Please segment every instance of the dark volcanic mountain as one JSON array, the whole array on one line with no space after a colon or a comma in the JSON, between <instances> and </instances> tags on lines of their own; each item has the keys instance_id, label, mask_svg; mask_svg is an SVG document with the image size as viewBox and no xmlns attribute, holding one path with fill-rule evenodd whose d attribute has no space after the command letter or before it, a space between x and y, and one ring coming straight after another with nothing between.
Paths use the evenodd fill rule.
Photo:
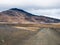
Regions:
<instances>
[{"instance_id":1,"label":"dark volcanic mountain","mask_svg":"<svg viewBox=\"0 0 60 45\"><path fill-rule=\"evenodd\" d=\"M11 22L18 23L59 23L60 21L59 19L49 18L51 17L40 16L34 15L27 12L23 10L15 8L14 8L1 12L0 13L0 22L6 22L13 23Z\"/></svg>"}]
</instances>

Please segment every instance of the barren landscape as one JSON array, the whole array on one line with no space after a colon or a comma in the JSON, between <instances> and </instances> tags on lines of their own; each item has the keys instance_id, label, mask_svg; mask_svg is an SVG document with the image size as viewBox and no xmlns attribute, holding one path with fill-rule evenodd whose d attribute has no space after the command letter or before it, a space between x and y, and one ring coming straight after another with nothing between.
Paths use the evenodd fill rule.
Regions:
<instances>
[{"instance_id":1,"label":"barren landscape","mask_svg":"<svg viewBox=\"0 0 60 45\"><path fill-rule=\"evenodd\" d=\"M55 24L52 25L52 24L48 24L48 25L46 24L43 25L43 24L40 24L38 25L38 24L32 24L30 25L30 24L21 24L21 25L18 25L18 24L14 25L13 24L0 24L0 45L60 45L60 25L56 24L56 27ZM45 25L45 26L44 25ZM32 26L32 27L31 27ZM51 27L52 26L52 27Z\"/></svg>"},{"instance_id":2,"label":"barren landscape","mask_svg":"<svg viewBox=\"0 0 60 45\"><path fill-rule=\"evenodd\" d=\"M21 9L13 8L10 9L5 11L0 12L0 45L60 45L60 19L53 18L44 16L40 16L32 14L29 13Z\"/></svg>"}]
</instances>

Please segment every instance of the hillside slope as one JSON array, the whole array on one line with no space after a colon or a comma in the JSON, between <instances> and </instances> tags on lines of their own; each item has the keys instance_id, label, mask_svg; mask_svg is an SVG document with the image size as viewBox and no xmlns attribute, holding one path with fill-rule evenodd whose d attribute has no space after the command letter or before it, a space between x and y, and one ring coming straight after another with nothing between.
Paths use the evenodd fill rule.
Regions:
<instances>
[{"instance_id":1,"label":"hillside slope","mask_svg":"<svg viewBox=\"0 0 60 45\"><path fill-rule=\"evenodd\" d=\"M21 9L13 8L10 9L5 11L0 12L0 22L8 22L13 23L11 22L18 23L59 23L60 21L59 19L52 18L43 16L39 16L37 15L31 14Z\"/></svg>"},{"instance_id":2,"label":"hillside slope","mask_svg":"<svg viewBox=\"0 0 60 45\"><path fill-rule=\"evenodd\" d=\"M29 39L29 40L25 42L26 43L22 45L60 45L60 33L59 29L55 29L51 28L53 29L49 28L42 28L37 34Z\"/></svg>"}]
</instances>

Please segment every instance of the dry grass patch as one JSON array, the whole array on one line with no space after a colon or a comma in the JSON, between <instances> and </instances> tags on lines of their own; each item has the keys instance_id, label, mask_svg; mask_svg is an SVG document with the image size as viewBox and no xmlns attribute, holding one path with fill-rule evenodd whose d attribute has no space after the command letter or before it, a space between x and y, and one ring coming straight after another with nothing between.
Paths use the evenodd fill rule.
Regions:
<instances>
[{"instance_id":1,"label":"dry grass patch","mask_svg":"<svg viewBox=\"0 0 60 45\"><path fill-rule=\"evenodd\" d=\"M36 31L41 28L37 27L25 27L13 26L15 28L19 29L23 29L32 31Z\"/></svg>"}]
</instances>

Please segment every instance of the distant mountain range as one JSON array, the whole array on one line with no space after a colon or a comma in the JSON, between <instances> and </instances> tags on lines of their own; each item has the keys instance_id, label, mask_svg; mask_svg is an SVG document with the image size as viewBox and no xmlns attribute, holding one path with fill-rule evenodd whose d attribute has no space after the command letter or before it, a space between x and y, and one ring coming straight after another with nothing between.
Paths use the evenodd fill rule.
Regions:
<instances>
[{"instance_id":1,"label":"distant mountain range","mask_svg":"<svg viewBox=\"0 0 60 45\"><path fill-rule=\"evenodd\" d=\"M15 8L11 8L11 9L4 11L0 12L0 22L3 22L14 23L12 22L17 23L59 23L60 21L59 19L51 18L52 17L41 16L35 15L27 12L21 9Z\"/></svg>"}]
</instances>

